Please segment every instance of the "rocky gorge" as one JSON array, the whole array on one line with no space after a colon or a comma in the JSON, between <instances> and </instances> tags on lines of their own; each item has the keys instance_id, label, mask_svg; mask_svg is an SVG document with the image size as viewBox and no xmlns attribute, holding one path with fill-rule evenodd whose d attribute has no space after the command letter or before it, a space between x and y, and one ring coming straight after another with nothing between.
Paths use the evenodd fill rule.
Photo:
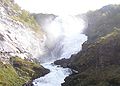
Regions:
<instances>
[{"instance_id":1,"label":"rocky gorge","mask_svg":"<svg viewBox=\"0 0 120 86\"><path fill-rule=\"evenodd\" d=\"M101 8L95 11L90 11L84 14L80 15L63 17L63 19L55 15L51 14L41 14L43 13L37 14L33 13L31 14L27 11L21 8L12 0L1 0L0 3L0 86L61 86L61 82L63 86L120 86L120 53L119 55L120 49L120 5L108 5ZM85 25L84 23L78 18L82 18L85 22ZM70 54L72 56L69 58ZM61 60L56 60L61 58ZM65 82L63 81L65 77ZM86 27L83 26L86 25Z\"/></svg>"},{"instance_id":2,"label":"rocky gorge","mask_svg":"<svg viewBox=\"0 0 120 86\"><path fill-rule=\"evenodd\" d=\"M120 72L120 58L119 54L120 50L120 15L119 17L120 10L120 6L118 5L107 5L109 6L104 6L104 7L98 10L92 12L88 12L88 13L84 15L87 18L88 26L84 31L84 33L88 36L88 40L82 44L82 50L76 54L72 55L70 59L64 59L56 61L55 64L60 65L64 67L68 67L72 69L73 69L73 74L69 76L65 79L65 83L62 84L62 86L120 86L120 76L119 78Z\"/></svg>"}]
</instances>

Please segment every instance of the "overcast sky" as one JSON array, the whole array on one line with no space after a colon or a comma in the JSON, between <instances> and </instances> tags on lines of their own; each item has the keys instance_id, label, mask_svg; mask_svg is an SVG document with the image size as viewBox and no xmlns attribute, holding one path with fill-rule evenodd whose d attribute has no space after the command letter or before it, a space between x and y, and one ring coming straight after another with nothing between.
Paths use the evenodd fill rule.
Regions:
<instances>
[{"instance_id":1,"label":"overcast sky","mask_svg":"<svg viewBox=\"0 0 120 86\"><path fill-rule=\"evenodd\" d=\"M51 13L59 15L74 15L87 12L89 10L93 10L98 9L105 5L112 4L120 4L120 0L15 0L21 7L31 12L38 13Z\"/></svg>"}]
</instances>

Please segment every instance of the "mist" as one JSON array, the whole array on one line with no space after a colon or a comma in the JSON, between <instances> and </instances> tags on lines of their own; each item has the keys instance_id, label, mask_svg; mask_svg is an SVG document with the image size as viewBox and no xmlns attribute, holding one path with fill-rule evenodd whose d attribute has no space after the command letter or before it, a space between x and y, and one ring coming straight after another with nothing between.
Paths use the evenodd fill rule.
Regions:
<instances>
[{"instance_id":1,"label":"mist","mask_svg":"<svg viewBox=\"0 0 120 86\"><path fill-rule=\"evenodd\" d=\"M77 54L82 48L82 44L87 40L87 36L83 34L82 33L87 24L86 24L84 20L79 17L75 16L54 16L48 15L43 17L44 14L43 13L41 17L41 15L37 16L37 20L39 24L41 24L42 29L46 34L45 49L46 47L46 54L43 55L39 57L39 60L42 65L46 68L50 69L51 72L45 76L37 79L33 81L34 86L61 86L61 82L62 83L64 82L64 78L69 75L73 73L72 72L69 68L64 68L57 66L54 65L54 61L64 58L70 58L72 54ZM41 20L42 18L42 22Z\"/></svg>"},{"instance_id":2,"label":"mist","mask_svg":"<svg viewBox=\"0 0 120 86\"><path fill-rule=\"evenodd\" d=\"M80 44L84 42L84 41L88 39L87 38L84 34L81 34L83 31L86 25L87 25L84 20L79 17L75 16L57 16L50 14L37 14L39 15L35 15L34 14L35 18L42 28L43 32L44 31L46 35L45 47L46 51L45 55L41 56L40 57L40 61L44 62L45 61L51 60L55 60L59 58L68 58L73 54L77 53L81 48Z\"/></svg>"}]
</instances>

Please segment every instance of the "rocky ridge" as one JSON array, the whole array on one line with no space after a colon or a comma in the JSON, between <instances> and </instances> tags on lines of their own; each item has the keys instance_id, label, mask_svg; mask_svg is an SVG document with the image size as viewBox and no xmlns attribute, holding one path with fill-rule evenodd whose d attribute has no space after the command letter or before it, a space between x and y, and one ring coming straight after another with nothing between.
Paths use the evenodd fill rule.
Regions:
<instances>
[{"instance_id":1,"label":"rocky ridge","mask_svg":"<svg viewBox=\"0 0 120 86\"><path fill-rule=\"evenodd\" d=\"M61 65L64 67L68 67L72 69L74 73L66 78L65 81L66 82L61 85L64 86L120 86L120 69L120 58L119 54L120 50L120 30L119 15L118 17L120 10L119 12L120 6L118 5L109 5L93 12L89 12L86 14L88 21L88 26L85 30L84 33L88 36L88 40L82 45L82 51L81 51L74 55L72 55L70 59L63 59L55 62L56 64Z\"/></svg>"}]
</instances>

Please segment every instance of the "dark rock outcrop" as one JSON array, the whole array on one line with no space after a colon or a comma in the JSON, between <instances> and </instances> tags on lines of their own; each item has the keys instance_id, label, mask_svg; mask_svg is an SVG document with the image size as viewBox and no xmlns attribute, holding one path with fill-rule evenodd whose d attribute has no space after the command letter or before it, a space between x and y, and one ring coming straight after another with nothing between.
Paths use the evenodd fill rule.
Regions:
<instances>
[{"instance_id":1,"label":"dark rock outcrop","mask_svg":"<svg viewBox=\"0 0 120 86\"><path fill-rule=\"evenodd\" d=\"M88 41L83 44L82 47L82 51L79 52L75 55L71 57L75 59L70 60L72 59L63 59L61 63L59 60L56 64L62 64L62 66L68 67L77 71L78 71L78 73L70 75L65 79L65 83L62 84L62 86L120 86L120 46L120 28L119 15L118 17L120 7L115 5L111 5L104 7L98 11L92 12L91 12L89 16L87 15L89 17L88 22L88 27L85 31L85 35L86 33L88 37ZM102 14L98 12L102 12L103 16ZM92 16L91 18L91 15L94 15L94 17ZM68 63L65 62L68 61ZM96 22L95 20L96 18Z\"/></svg>"},{"instance_id":2,"label":"dark rock outcrop","mask_svg":"<svg viewBox=\"0 0 120 86\"><path fill-rule=\"evenodd\" d=\"M83 50L76 55L74 56L74 60L68 62L71 62L65 67L70 67L70 68L75 70L79 72L78 73L70 76L65 79L66 83L62 85L65 86L90 86L88 85L97 86L110 86L110 85L114 86L118 86L120 85L119 81L120 79L119 75L120 75L119 71L120 67L120 53L119 55L120 49L120 32L118 31L116 31L109 34L103 38L103 37L98 40L97 41L93 43L89 43L87 42L83 44ZM68 60L64 60L64 62L66 61Z\"/></svg>"},{"instance_id":3,"label":"dark rock outcrop","mask_svg":"<svg viewBox=\"0 0 120 86\"><path fill-rule=\"evenodd\" d=\"M72 54L74 55L70 55L72 56L68 59L62 58L64 59L56 60L54 63L54 64L62 66L64 68L65 68L69 67L72 62L73 62L75 58L73 58L77 55L76 54Z\"/></svg>"},{"instance_id":4,"label":"dark rock outcrop","mask_svg":"<svg viewBox=\"0 0 120 86\"><path fill-rule=\"evenodd\" d=\"M107 34L108 34L113 31L117 28L119 29L120 25L120 5L107 5L100 9L95 11L91 11L85 14L86 18L87 19L84 19L88 24L85 30L84 29L84 33L88 36L88 40L90 41L94 41L98 38L106 35Z\"/></svg>"},{"instance_id":5,"label":"dark rock outcrop","mask_svg":"<svg viewBox=\"0 0 120 86\"><path fill-rule=\"evenodd\" d=\"M63 59L55 61L54 64L59 65L65 68L67 68L70 62L70 60L68 59L63 58Z\"/></svg>"}]
</instances>

